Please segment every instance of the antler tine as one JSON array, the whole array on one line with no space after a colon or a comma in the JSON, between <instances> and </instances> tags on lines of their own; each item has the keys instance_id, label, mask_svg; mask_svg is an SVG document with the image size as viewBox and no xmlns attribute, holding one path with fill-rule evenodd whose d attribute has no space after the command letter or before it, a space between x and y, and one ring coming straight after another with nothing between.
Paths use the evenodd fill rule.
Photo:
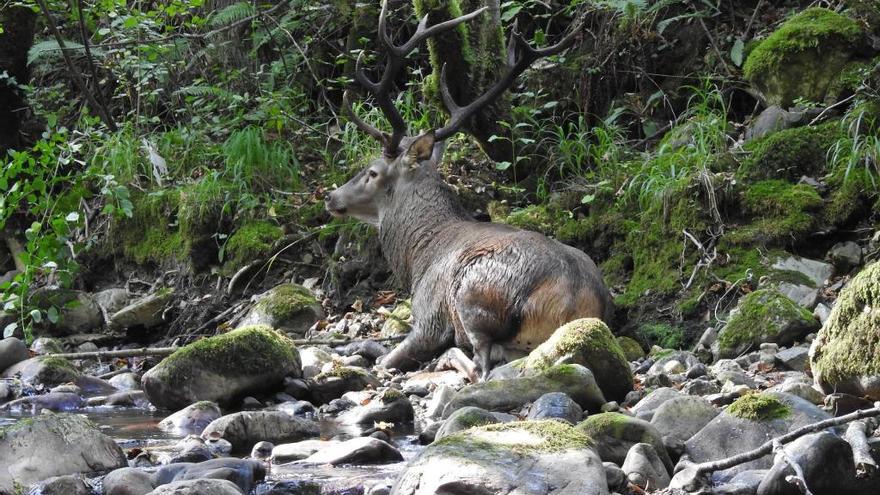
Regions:
<instances>
[{"instance_id":1,"label":"antler tine","mask_svg":"<svg viewBox=\"0 0 880 495\"><path fill-rule=\"evenodd\" d=\"M463 107L456 104L448 87L446 78L445 65L441 71L440 89L442 98L450 114L450 119L447 125L435 131L436 140L441 141L455 134L465 122L484 106L490 104L512 85L516 78L536 60L559 53L571 45L580 31L582 23L578 22L568 35L557 43L546 48L538 49L532 47L516 29L512 30L508 46L508 64L504 75L484 93L469 104Z\"/></svg>"},{"instance_id":2,"label":"antler tine","mask_svg":"<svg viewBox=\"0 0 880 495\"><path fill-rule=\"evenodd\" d=\"M388 134L365 122L355 113L350 101L350 91L346 90L343 94L342 106L345 113L350 120L362 131L381 142L384 146L389 138Z\"/></svg>"}]
</instances>

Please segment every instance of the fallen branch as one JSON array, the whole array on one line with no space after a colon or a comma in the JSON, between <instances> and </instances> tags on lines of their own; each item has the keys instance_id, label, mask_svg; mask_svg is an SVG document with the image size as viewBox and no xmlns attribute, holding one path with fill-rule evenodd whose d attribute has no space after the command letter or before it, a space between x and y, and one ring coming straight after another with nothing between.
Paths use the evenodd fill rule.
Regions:
<instances>
[{"instance_id":1,"label":"fallen branch","mask_svg":"<svg viewBox=\"0 0 880 495\"><path fill-rule=\"evenodd\" d=\"M802 494L807 495L813 495L811 491L809 490L803 470L800 465L785 452L784 447L778 440L774 440L772 448L778 459L790 466L795 473L795 475L790 475L785 478L787 482L797 487Z\"/></svg>"},{"instance_id":2,"label":"fallen branch","mask_svg":"<svg viewBox=\"0 0 880 495\"><path fill-rule=\"evenodd\" d=\"M874 407L869 409L862 409L846 415L803 426L788 433L770 440L755 449L720 460L700 463L695 463L685 460L679 463L680 467L677 471L670 486L688 491L694 491L706 484L706 475L713 472L728 469L744 463L759 459L772 452L775 444L786 444L804 435L865 418L880 416L880 402L875 402Z\"/></svg>"},{"instance_id":3,"label":"fallen branch","mask_svg":"<svg viewBox=\"0 0 880 495\"><path fill-rule=\"evenodd\" d=\"M873 476L877 469L877 464L871 454L867 439L869 428L868 422L863 420L851 422L842 438L849 444L853 453L853 460L858 478L865 478Z\"/></svg>"}]
</instances>

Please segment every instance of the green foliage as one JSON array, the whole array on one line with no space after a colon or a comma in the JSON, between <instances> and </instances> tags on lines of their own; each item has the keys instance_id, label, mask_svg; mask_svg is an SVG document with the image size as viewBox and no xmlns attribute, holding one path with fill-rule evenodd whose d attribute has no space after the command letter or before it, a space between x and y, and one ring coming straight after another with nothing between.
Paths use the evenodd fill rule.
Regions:
<instances>
[{"instance_id":1,"label":"green foliage","mask_svg":"<svg viewBox=\"0 0 880 495\"><path fill-rule=\"evenodd\" d=\"M683 343L682 339L683 335L682 329L665 323L650 323L648 324L642 324L637 331L638 335L648 342L666 349L678 349L682 348Z\"/></svg>"},{"instance_id":2,"label":"green foliage","mask_svg":"<svg viewBox=\"0 0 880 495\"><path fill-rule=\"evenodd\" d=\"M265 221L257 221L250 223L246 223L236 230L234 234L229 237L221 253L221 261L227 261L233 267L239 267L255 259L259 256L267 254L273 243L282 237L282 229L276 225Z\"/></svg>"},{"instance_id":3,"label":"green foliage","mask_svg":"<svg viewBox=\"0 0 880 495\"><path fill-rule=\"evenodd\" d=\"M255 127L248 127L242 130L232 133L223 146L226 166L223 175L231 182L250 192L269 192L274 187L286 189L296 189L299 184L299 162L289 145L277 142L269 142L264 139L262 130Z\"/></svg>"},{"instance_id":4,"label":"green foliage","mask_svg":"<svg viewBox=\"0 0 880 495\"><path fill-rule=\"evenodd\" d=\"M793 180L799 179L802 175L817 176L827 172L827 164L826 157L830 148L841 135L838 122L830 122L822 124L782 130L746 144L744 149L751 154L745 159L737 172L737 176L747 179L775 178Z\"/></svg>"}]
</instances>

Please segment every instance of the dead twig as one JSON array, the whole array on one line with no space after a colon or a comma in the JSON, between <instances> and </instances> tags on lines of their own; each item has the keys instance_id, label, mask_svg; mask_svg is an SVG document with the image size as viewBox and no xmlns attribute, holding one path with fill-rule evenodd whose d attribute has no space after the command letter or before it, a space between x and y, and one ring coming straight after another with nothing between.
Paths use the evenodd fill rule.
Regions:
<instances>
[{"instance_id":1,"label":"dead twig","mask_svg":"<svg viewBox=\"0 0 880 495\"><path fill-rule=\"evenodd\" d=\"M860 420L850 423L843 438L851 447L853 454L853 460L856 470L856 474L858 478L866 478L871 477L877 472L877 464L872 455L867 439L870 429L868 421L864 420Z\"/></svg>"}]
</instances>

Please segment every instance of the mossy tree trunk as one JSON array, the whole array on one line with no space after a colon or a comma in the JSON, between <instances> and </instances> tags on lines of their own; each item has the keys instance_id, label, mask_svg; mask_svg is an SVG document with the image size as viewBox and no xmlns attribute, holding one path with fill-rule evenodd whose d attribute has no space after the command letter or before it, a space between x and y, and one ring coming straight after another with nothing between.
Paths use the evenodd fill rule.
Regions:
<instances>
[{"instance_id":1,"label":"mossy tree trunk","mask_svg":"<svg viewBox=\"0 0 880 495\"><path fill-rule=\"evenodd\" d=\"M440 103L439 80L442 67L446 65L447 81L451 94L458 104L464 106L478 97L497 80L505 65L505 42L501 21L500 0L412 0L417 16L429 15L429 25L439 23L486 6L488 10L484 15L430 40L428 44L433 72L428 81L426 89L427 95ZM513 161L513 149L509 134L497 121L510 121L510 102L503 97L482 110L464 125L464 130L473 136L487 155L494 161ZM490 140L495 135L507 138Z\"/></svg>"},{"instance_id":2,"label":"mossy tree trunk","mask_svg":"<svg viewBox=\"0 0 880 495\"><path fill-rule=\"evenodd\" d=\"M0 74L6 73L8 77L0 77L0 156L5 156L7 150L20 144L19 133L26 106L25 98L17 86L28 83L27 54L33 44L36 15L31 9L23 7L7 7L0 10L0 25L4 29L0 36Z\"/></svg>"}]
</instances>

